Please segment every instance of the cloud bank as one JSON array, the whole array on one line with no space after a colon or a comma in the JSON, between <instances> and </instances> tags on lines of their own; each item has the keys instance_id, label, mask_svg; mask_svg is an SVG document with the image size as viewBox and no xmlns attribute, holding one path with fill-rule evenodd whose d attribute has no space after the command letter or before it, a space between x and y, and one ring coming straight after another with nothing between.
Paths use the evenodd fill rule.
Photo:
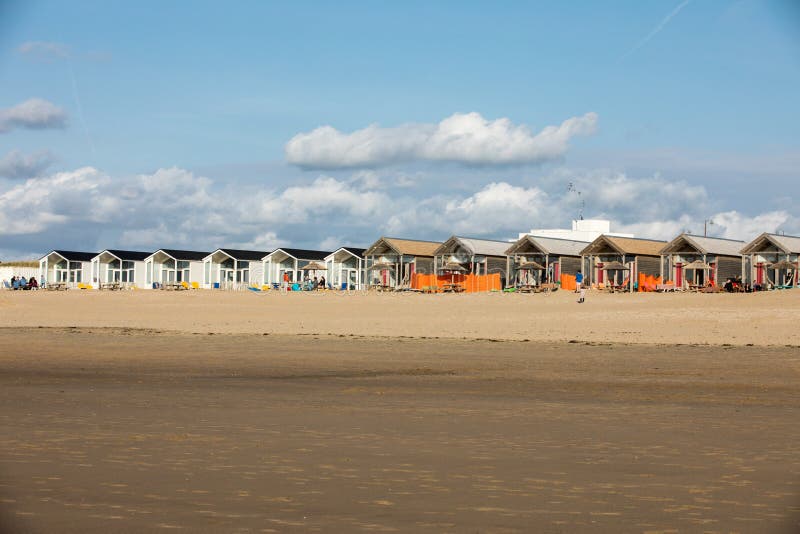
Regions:
<instances>
[{"instance_id":1,"label":"cloud bank","mask_svg":"<svg viewBox=\"0 0 800 534\"><path fill-rule=\"evenodd\" d=\"M437 161L454 162L471 165L498 165L539 163L559 158L566 153L570 139L576 136L594 134L598 118L596 112L568 119L558 126L547 126L535 135L526 125L516 125L507 118L487 120L477 112L455 114L436 124L408 124L388 128L372 125L348 134L329 126L323 126L309 132L296 135L284 146L288 163L306 168L325 169L376 167L395 163L419 161Z\"/></svg>"},{"instance_id":2,"label":"cloud bank","mask_svg":"<svg viewBox=\"0 0 800 534\"><path fill-rule=\"evenodd\" d=\"M18 182L0 194L0 253L5 257L35 256L54 248L89 250L112 247L145 250L164 247L206 250L223 246L267 251L279 246L328 249L341 245L366 246L382 235L426 239L443 239L453 234L506 240L535 227L567 227L579 210L577 197L563 188L563 175L568 174L587 201L586 216L611 218L613 230L633 232L640 237L670 239L684 230L702 234L703 220L710 217L715 223L709 229L712 235L747 240L764 231L800 232L800 220L785 209L752 214L716 209L713 198L704 187L666 180L657 176L633 177L609 171L582 172L565 169L530 186L499 180L467 190L429 194L423 185L416 188L396 187L384 176L359 172L343 179L322 175L311 181L276 189L228 187L186 170L173 167L131 177L114 177L89 166L72 171L55 173Z\"/></svg>"},{"instance_id":3,"label":"cloud bank","mask_svg":"<svg viewBox=\"0 0 800 534\"><path fill-rule=\"evenodd\" d=\"M42 129L65 128L67 120L67 114L63 109L46 100L37 98L32 98L10 108L0 109L0 133L6 133L16 128L33 129Z\"/></svg>"},{"instance_id":4,"label":"cloud bank","mask_svg":"<svg viewBox=\"0 0 800 534\"><path fill-rule=\"evenodd\" d=\"M0 161L0 178L17 179L24 179L33 177L39 175L44 171L53 163L54 159L53 155L48 151L44 150L29 154L25 154L18 150L12 150L3 157Z\"/></svg>"}]
</instances>

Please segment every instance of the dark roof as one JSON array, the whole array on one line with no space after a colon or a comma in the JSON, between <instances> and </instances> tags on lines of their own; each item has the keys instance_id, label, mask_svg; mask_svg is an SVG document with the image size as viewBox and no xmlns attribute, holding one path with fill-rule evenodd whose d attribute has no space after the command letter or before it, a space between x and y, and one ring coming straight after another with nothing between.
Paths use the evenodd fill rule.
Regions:
<instances>
[{"instance_id":1,"label":"dark roof","mask_svg":"<svg viewBox=\"0 0 800 534\"><path fill-rule=\"evenodd\" d=\"M178 260L200 261L211 253L207 252L193 251L170 249L160 249L160 251L165 253L170 256Z\"/></svg>"},{"instance_id":2,"label":"dark roof","mask_svg":"<svg viewBox=\"0 0 800 534\"><path fill-rule=\"evenodd\" d=\"M277 248L275 252L279 250L297 259L310 260L316 260L323 261L332 252L328 251L322 251L302 249L286 248Z\"/></svg>"},{"instance_id":3,"label":"dark roof","mask_svg":"<svg viewBox=\"0 0 800 534\"><path fill-rule=\"evenodd\" d=\"M50 253L54 252L65 258L66 260L71 261L80 261L82 262L91 261L91 259L97 256L97 252L84 252L72 251L58 250L54 250Z\"/></svg>"},{"instance_id":4,"label":"dark roof","mask_svg":"<svg viewBox=\"0 0 800 534\"><path fill-rule=\"evenodd\" d=\"M107 252L112 254L121 260L128 261L142 261L146 258L152 254L152 252L127 251L123 250L117 250L107 249L103 252Z\"/></svg>"},{"instance_id":5,"label":"dark roof","mask_svg":"<svg viewBox=\"0 0 800 534\"><path fill-rule=\"evenodd\" d=\"M345 247L341 247L341 249L343 249L359 257L363 257L366 250L365 248Z\"/></svg>"},{"instance_id":6,"label":"dark roof","mask_svg":"<svg viewBox=\"0 0 800 534\"><path fill-rule=\"evenodd\" d=\"M265 257L270 252L264 251L242 250L232 249L218 249L231 257L237 260L254 261L258 261Z\"/></svg>"}]
</instances>

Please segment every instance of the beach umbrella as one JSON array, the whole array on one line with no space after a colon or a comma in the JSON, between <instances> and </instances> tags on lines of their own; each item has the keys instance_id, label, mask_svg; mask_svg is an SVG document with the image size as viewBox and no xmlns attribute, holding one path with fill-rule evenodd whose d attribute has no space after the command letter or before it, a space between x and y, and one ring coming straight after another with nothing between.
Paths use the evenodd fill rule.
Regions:
<instances>
[{"instance_id":1,"label":"beach umbrella","mask_svg":"<svg viewBox=\"0 0 800 534\"><path fill-rule=\"evenodd\" d=\"M468 271L462 265L456 262L448 262L443 265L441 269L444 271L449 271L451 274L451 284L454 284L454 277L456 272L462 273Z\"/></svg>"},{"instance_id":2,"label":"beach umbrella","mask_svg":"<svg viewBox=\"0 0 800 534\"><path fill-rule=\"evenodd\" d=\"M525 261L527 262L520 263L517 267L518 270L545 270L545 267L538 263L534 261Z\"/></svg>"},{"instance_id":3,"label":"beach umbrella","mask_svg":"<svg viewBox=\"0 0 800 534\"><path fill-rule=\"evenodd\" d=\"M303 270L309 271L314 270L312 271L320 270L326 270L327 266L317 261L312 261L306 265L299 270Z\"/></svg>"},{"instance_id":4,"label":"beach umbrella","mask_svg":"<svg viewBox=\"0 0 800 534\"><path fill-rule=\"evenodd\" d=\"M708 264L700 260L696 260L683 266L684 269L705 270L710 270L713 268Z\"/></svg>"},{"instance_id":5,"label":"beach umbrella","mask_svg":"<svg viewBox=\"0 0 800 534\"><path fill-rule=\"evenodd\" d=\"M626 265L618 261L613 261L605 264L602 268L604 270L631 270Z\"/></svg>"},{"instance_id":6,"label":"beach umbrella","mask_svg":"<svg viewBox=\"0 0 800 534\"><path fill-rule=\"evenodd\" d=\"M784 259L774 263L767 265L771 269L777 270L788 269L793 269L797 268L797 264Z\"/></svg>"}]
</instances>

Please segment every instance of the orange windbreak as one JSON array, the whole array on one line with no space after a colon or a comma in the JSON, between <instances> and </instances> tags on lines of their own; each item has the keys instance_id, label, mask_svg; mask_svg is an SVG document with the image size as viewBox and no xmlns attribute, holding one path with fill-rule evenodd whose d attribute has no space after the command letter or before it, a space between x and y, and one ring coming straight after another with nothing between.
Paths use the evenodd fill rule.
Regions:
<instances>
[{"instance_id":1,"label":"orange windbreak","mask_svg":"<svg viewBox=\"0 0 800 534\"><path fill-rule=\"evenodd\" d=\"M656 291L658 285L662 284L662 280L660 276L656 276L648 275L644 273L638 273L638 292L649 292Z\"/></svg>"},{"instance_id":2,"label":"orange windbreak","mask_svg":"<svg viewBox=\"0 0 800 534\"><path fill-rule=\"evenodd\" d=\"M501 284L501 279L499 273L484 275L461 274L451 275L447 274L439 275L414 273L412 276L411 288L419 290L426 288L442 290L446 284L454 283L460 285L464 288L465 292L483 292L495 290L499 291L502 289Z\"/></svg>"},{"instance_id":3,"label":"orange windbreak","mask_svg":"<svg viewBox=\"0 0 800 534\"><path fill-rule=\"evenodd\" d=\"M576 280L576 276L567 274L562 274L560 278L561 284L561 290L572 290L574 291L577 287Z\"/></svg>"}]
</instances>

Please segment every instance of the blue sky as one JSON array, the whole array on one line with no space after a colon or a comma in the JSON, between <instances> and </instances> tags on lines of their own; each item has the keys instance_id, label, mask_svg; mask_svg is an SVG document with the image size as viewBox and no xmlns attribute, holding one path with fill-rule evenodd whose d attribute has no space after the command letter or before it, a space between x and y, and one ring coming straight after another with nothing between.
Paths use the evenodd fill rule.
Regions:
<instances>
[{"instance_id":1,"label":"blue sky","mask_svg":"<svg viewBox=\"0 0 800 534\"><path fill-rule=\"evenodd\" d=\"M5 111L7 127L0 135L0 224L0 254L32 255L54 248L253 246L265 248L288 243L309 247L332 247L334 243L367 244L386 233L433 239L459 232L503 239L534 227L566 225L576 215L575 200L566 191L570 181L586 192L588 216L604 216L638 235L664 238L717 216L717 234L748 239L755 230L799 232L795 192L799 166L800 8L786 0L535 3L415 2L380 5L373 2L236 3L192 2L0 2L0 131ZM565 133L557 147L548 136L533 140L543 129L588 116L596 117ZM161 176L164 196L182 198L174 207L146 185ZM37 124L26 113L42 113L43 102L55 107ZM453 145L454 130L470 142ZM37 105L17 108L34 97Z\"/></svg>"}]
</instances>

